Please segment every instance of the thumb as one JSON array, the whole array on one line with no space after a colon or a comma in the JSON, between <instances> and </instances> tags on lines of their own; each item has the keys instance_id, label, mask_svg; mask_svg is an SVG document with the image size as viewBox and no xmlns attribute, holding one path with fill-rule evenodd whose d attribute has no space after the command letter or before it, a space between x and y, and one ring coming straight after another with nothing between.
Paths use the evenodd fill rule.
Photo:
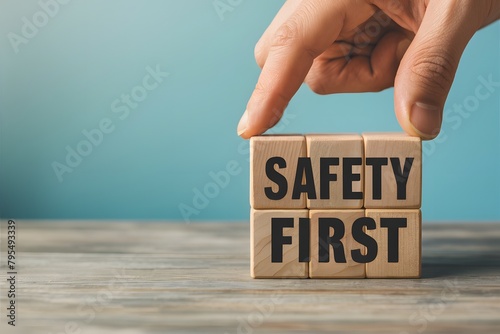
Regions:
<instances>
[{"instance_id":1,"label":"thumb","mask_svg":"<svg viewBox=\"0 0 500 334\"><path fill-rule=\"evenodd\" d=\"M472 1L430 0L425 15L416 35L401 62L395 80L395 105L396 115L401 126L408 134L426 139L433 139L440 133L444 105L452 84L462 54L468 42L479 27L474 21L478 21L477 16L477 3L475 8Z\"/></svg>"}]
</instances>

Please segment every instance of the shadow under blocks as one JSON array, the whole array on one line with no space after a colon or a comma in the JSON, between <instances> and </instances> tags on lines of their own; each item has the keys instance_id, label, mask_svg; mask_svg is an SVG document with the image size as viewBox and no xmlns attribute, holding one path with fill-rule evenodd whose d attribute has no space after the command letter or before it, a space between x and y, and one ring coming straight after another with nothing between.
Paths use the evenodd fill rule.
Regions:
<instances>
[{"instance_id":1,"label":"shadow under blocks","mask_svg":"<svg viewBox=\"0 0 500 334\"><path fill-rule=\"evenodd\" d=\"M250 142L251 264L251 277L256 278L419 278L421 274L421 230L422 143L420 139L400 133L367 133L362 135L352 134L324 134L263 136L253 137Z\"/></svg>"}]
</instances>

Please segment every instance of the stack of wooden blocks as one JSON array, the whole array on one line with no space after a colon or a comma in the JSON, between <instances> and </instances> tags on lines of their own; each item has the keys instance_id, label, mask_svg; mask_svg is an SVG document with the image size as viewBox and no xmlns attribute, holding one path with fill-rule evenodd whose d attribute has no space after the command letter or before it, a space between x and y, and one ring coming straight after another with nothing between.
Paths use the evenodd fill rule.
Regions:
<instances>
[{"instance_id":1,"label":"stack of wooden blocks","mask_svg":"<svg viewBox=\"0 0 500 334\"><path fill-rule=\"evenodd\" d=\"M396 133L370 133L362 135L351 134L259 136L251 138L250 147L251 256L251 276L255 278L419 278L421 273L421 212L422 146L419 138Z\"/></svg>"}]
</instances>

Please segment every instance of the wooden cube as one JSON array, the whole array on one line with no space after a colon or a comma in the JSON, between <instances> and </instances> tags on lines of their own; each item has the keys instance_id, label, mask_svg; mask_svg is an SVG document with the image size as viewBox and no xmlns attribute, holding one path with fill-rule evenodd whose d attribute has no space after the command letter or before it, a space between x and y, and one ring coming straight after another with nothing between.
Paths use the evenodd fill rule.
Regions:
<instances>
[{"instance_id":1,"label":"wooden cube","mask_svg":"<svg viewBox=\"0 0 500 334\"><path fill-rule=\"evenodd\" d=\"M422 162L422 147L420 138L398 133L369 133L363 135L365 151L365 178L364 207L368 209L377 208L388 208L392 209L401 208L421 208Z\"/></svg>"},{"instance_id":2,"label":"wooden cube","mask_svg":"<svg viewBox=\"0 0 500 334\"><path fill-rule=\"evenodd\" d=\"M353 224L355 220L364 216L364 210L310 210L309 214L311 219L310 223L311 227L311 233L309 273L310 278L365 278L365 264L356 262L352 259L351 250L359 249L363 255L365 252L365 247L354 240L351 233ZM338 238L340 242L330 239L325 238L325 229L329 229L327 236ZM332 218L340 220L338 221L332 220Z\"/></svg>"},{"instance_id":3,"label":"wooden cube","mask_svg":"<svg viewBox=\"0 0 500 334\"><path fill-rule=\"evenodd\" d=\"M374 261L366 264L366 278L419 278L421 274L421 214L420 210L411 210L367 209L364 216L373 218L376 225L376 229L367 229L366 234L371 236L377 241L378 247L378 252ZM391 243L388 244L389 234Z\"/></svg>"},{"instance_id":4,"label":"wooden cube","mask_svg":"<svg viewBox=\"0 0 500 334\"><path fill-rule=\"evenodd\" d=\"M363 139L360 135L352 134L314 134L306 136L307 156L311 158L316 194L316 199L307 199L307 207L310 209L328 209L363 208L363 192L364 156Z\"/></svg>"},{"instance_id":5,"label":"wooden cube","mask_svg":"<svg viewBox=\"0 0 500 334\"><path fill-rule=\"evenodd\" d=\"M308 218L308 210L256 210L252 209L250 221L251 231L251 277L256 278L308 278L308 262L299 262L299 218ZM271 241L273 231L287 239L285 242L272 244ZM308 237L309 233L305 236Z\"/></svg>"},{"instance_id":6,"label":"wooden cube","mask_svg":"<svg viewBox=\"0 0 500 334\"><path fill-rule=\"evenodd\" d=\"M301 209L306 208L306 195L302 192L297 199L292 199L293 195L292 188L294 184L299 157L306 157L305 136L287 135L280 136L262 136L252 137L250 141L250 200L252 208L257 209Z\"/></svg>"}]
</instances>

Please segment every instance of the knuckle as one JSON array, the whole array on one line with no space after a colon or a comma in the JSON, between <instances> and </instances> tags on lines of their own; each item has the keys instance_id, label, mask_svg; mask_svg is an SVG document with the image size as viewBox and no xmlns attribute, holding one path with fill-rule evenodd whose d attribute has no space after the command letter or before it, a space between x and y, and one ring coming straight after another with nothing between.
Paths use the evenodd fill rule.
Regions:
<instances>
[{"instance_id":1,"label":"knuckle","mask_svg":"<svg viewBox=\"0 0 500 334\"><path fill-rule=\"evenodd\" d=\"M369 83L370 88L369 91L374 92L381 92L385 90L394 86L397 69L397 67L393 67L395 68L389 70L385 72L375 72L372 77Z\"/></svg>"},{"instance_id":2,"label":"knuckle","mask_svg":"<svg viewBox=\"0 0 500 334\"><path fill-rule=\"evenodd\" d=\"M271 83L266 78L261 78L256 84L254 90L254 94L259 100L264 101L270 99L275 102L276 105L287 105L290 99L284 91Z\"/></svg>"},{"instance_id":3,"label":"knuckle","mask_svg":"<svg viewBox=\"0 0 500 334\"><path fill-rule=\"evenodd\" d=\"M261 68L264 66L266 57L265 58L264 52L261 41L260 41L255 45L254 52L254 56L257 63L260 68Z\"/></svg>"},{"instance_id":4,"label":"knuckle","mask_svg":"<svg viewBox=\"0 0 500 334\"><path fill-rule=\"evenodd\" d=\"M391 80L383 80L375 81L372 88L369 90L372 92L381 92L385 90L394 86L394 81L393 79Z\"/></svg>"},{"instance_id":5,"label":"knuckle","mask_svg":"<svg viewBox=\"0 0 500 334\"><path fill-rule=\"evenodd\" d=\"M445 50L432 51L424 50L417 54L413 63L410 68L411 72L425 88L431 91L440 90L440 93L448 91L452 84L455 74L456 62L453 58L450 53Z\"/></svg>"},{"instance_id":6,"label":"knuckle","mask_svg":"<svg viewBox=\"0 0 500 334\"><path fill-rule=\"evenodd\" d=\"M315 93L319 95L327 95L332 93L327 87L325 78L321 76L317 76L315 75L307 78L306 83L311 90Z\"/></svg>"},{"instance_id":7,"label":"knuckle","mask_svg":"<svg viewBox=\"0 0 500 334\"><path fill-rule=\"evenodd\" d=\"M254 90L254 94L255 94L261 97L265 95L268 90L268 87L261 81L263 80L258 80L255 86Z\"/></svg>"},{"instance_id":8,"label":"knuckle","mask_svg":"<svg viewBox=\"0 0 500 334\"><path fill-rule=\"evenodd\" d=\"M297 49L306 54L312 59L314 59L323 52L322 50L317 48L313 37L308 35L306 27L312 25L314 21L314 15L312 15L312 8L309 8L314 5L306 3L291 17L278 28L274 34L270 42L270 49L290 48Z\"/></svg>"},{"instance_id":9,"label":"knuckle","mask_svg":"<svg viewBox=\"0 0 500 334\"><path fill-rule=\"evenodd\" d=\"M276 31L274 35L271 43L272 47L278 48L281 47L286 47L294 45L298 40L300 34L299 27L295 19L290 19L282 24Z\"/></svg>"},{"instance_id":10,"label":"knuckle","mask_svg":"<svg viewBox=\"0 0 500 334\"><path fill-rule=\"evenodd\" d=\"M311 90L312 91L317 94L320 95L327 95L331 93L325 88L325 87L323 83L322 83L318 80L313 80L315 81L308 82L308 85Z\"/></svg>"}]
</instances>

